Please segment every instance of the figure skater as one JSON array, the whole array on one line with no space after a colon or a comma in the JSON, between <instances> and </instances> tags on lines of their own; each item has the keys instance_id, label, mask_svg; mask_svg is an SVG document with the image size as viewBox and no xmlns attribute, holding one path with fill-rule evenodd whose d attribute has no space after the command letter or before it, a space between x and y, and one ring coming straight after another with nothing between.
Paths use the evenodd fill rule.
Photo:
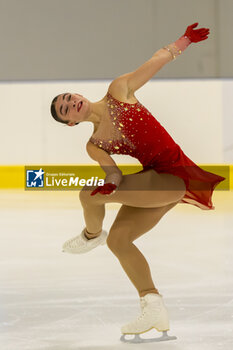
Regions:
<instances>
[{"instance_id":1,"label":"figure skater","mask_svg":"<svg viewBox=\"0 0 233 350\"><path fill-rule=\"evenodd\" d=\"M179 203L185 203L193 205L205 210L214 210L211 198L215 186L226 178L203 170L187 157L178 145L158 121L136 98L134 93L159 71L165 64L173 60L179 55L192 43L196 43L208 39L209 28L194 29L199 23L195 23L187 27L185 33L176 41L160 49L147 61L135 71L120 76L111 82L106 95L98 102L93 103L81 95L68 93L61 94L54 98L51 105L52 116L59 122L73 126L85 121L92 122L94 126L94 131L86 146L86 150L91 158L97 161L106 174L104 185L96 187L92 186L84 186L80 192L79 196L82 206L86 225L80 235L65 242L62 250L69 253L85 253L98 246L105 243L117 258L129 278L136 288L140 297L141 313L136 319L122 327L121 341L139 342L148 341L140 338L139 334L146 332L153 328L163 333L163 337L151 339L149 341L176 339L167 335L169 328L169 317L162 296L154 285L148 263L143 255L132 242L153 228L165 214ZM125 154L137 158L144 168L136 174L123 175L110 154ZM122 205L108 234L101 228L105 214L105 203L122 203ZM134 334L134 340L126 340L126 334ZM177 105L176 112L180 109Z\"/></svg>"}]
</instances>

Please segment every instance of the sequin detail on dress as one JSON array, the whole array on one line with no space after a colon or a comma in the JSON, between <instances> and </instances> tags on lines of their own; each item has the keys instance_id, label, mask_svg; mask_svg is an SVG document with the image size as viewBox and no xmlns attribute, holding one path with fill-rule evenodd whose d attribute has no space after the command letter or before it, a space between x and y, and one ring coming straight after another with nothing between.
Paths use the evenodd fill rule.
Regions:
<instances>
[{"instance_id":1,"label":"sequin detail on dress","mask_svg":"<svg viewBox=\"0 0 233 350\"><path fill-rule=\"evenodd\" d=\"M114 98L108 92L107 97L107 104L108 108L109 120L110 121L108 130L98 130L97 133L98 137L91 137L90 141L110 154L128 154L133 155L136 148L133 138L134 124L133 122L134 112L140 105L140 103L130 104L123 102L119 101ZM106 139L106 134L111 135Z\"/></svg>"},{"instance_id":2,"label":"sequin detail on dress","mask_svg":"<svg viewBox=\"0 0 233 350\"><path fill-rule=\"evenodd\" d=\"M137 158L143 165L147 165L154 161L155 152L159 157L163 149L168 149L168 146L163 147L164 143L166 144L167 138L175 144L171 137L161 125L139 101L133 104L131 104L117 100L109 92L107 95L107 102L109 114L111 122L109 126L110 131L108 130L97 131L98 137L91 137L90 141L110 154L126 154ZM111 135L110 137L106 138L106 134ZM144 142L141 142L142 138Z\"/></svg>"}]
</instances>

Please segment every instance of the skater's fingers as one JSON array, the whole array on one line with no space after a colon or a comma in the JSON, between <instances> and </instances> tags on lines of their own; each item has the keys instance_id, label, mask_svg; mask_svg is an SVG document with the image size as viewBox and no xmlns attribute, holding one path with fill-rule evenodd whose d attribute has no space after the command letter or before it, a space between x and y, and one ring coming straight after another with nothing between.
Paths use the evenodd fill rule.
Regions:
<instances>
[{"instance_id":1,"label":"skater's fingers","mask_svg":"<svg viewBox=\"0 0 233 350\"><path fill-rule=\"evenodd\" d=\"M196 26L197 28L198 22L195 23L189 26L191 28L195 28Z\"/></svg>"}]
</instances>

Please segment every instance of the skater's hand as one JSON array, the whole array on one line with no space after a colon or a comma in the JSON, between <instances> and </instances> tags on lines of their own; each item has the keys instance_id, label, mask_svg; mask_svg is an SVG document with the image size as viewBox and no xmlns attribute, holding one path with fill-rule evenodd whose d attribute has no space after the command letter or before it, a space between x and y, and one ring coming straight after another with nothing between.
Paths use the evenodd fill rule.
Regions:
<instances>
[{"instance_id":1,"label":"skater's hand","mask_svg":"<svg viewBox=\"0 0 233 350\"><path fill-rule=\"evenodd\" d=\"M115 189L118 187L114 184L110 183L106 183L102 186L98 186L91 194L91 196L92 196L99 192L99 193L103 194L107 194L108 195L112 194L116 192Z\"/></svg>"},{"instance_id":2,"label":"skater's hand","mask_svg":"<svg viewBox=\"0 0 233 350\"><path fill-rule=\"evenodd\" d=\"M193 28L194 28L198 26L198 22L195 23L187 27L186 31L184 35L188 37L189 38L191 42L197 42L202 41L207 39L209 34L209 28L202 28L194 30Z\"/></svg>"}]
</instances>

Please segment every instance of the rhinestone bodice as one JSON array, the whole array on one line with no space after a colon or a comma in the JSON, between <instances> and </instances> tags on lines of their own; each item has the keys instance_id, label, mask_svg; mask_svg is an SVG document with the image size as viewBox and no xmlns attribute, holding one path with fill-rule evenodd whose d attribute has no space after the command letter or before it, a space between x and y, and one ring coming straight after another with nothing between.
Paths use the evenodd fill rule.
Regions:
<instances>
[{"instance_id":1,"label":"rhinestone bodice","mask_svg":"<svg viewBox=\"0 0 233 350\"><path fill-rule=\"evenodd\" d=\"M160 158L163 153L176 146L176 143L163 127L154 117L139 101L133 104L122 102L116 99L108 92L107 95L107 103L110 121L109 125L110 131L106 130L100 135L103 137L92 137L88 140L104 150L109 154L126 154L136 158L144 165L152 164L156 159ZM105 137L108 133L109 137Z\"/></svg>"}]
</instances>

